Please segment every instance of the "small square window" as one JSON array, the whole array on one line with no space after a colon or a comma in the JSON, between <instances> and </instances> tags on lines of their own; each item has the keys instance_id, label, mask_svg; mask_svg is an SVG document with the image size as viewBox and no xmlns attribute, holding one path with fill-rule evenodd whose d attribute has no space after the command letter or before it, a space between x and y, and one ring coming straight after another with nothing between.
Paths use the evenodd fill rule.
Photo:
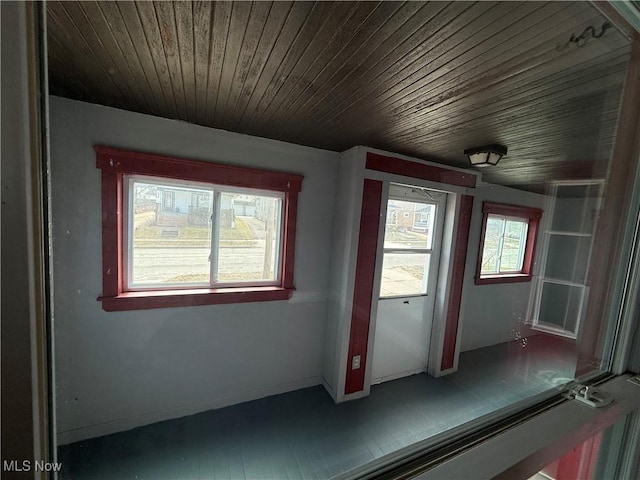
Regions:
<instances>
[{"instance_id":1,"label":"small square window","mask_svg":"<svg viewBox=\"0 0 640 480\"><path fill-rule=\"evenodd\" d=\"M475 280L475 284L503 283L530 281L532 274L532 269L537 230L542 213L540 209L484 202L483 207L483 219L477 271Z\"/></svg>"}]
</instances>

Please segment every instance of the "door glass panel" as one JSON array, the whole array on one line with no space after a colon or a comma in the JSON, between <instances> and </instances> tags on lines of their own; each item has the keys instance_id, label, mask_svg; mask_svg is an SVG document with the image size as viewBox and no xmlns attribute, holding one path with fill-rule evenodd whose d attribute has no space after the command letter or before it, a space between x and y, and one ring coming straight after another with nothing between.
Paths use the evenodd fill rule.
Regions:
<instances>
[{"instance_id":1,"label":"door glass panel","mask_svg":"<svg viewBox=\"0 0 640 480\"><path fill-rule=\"evenodd\" d=\"M433 230L435 214L435 205L416 202L412 202L390 199L387 206L387 213L385 229L384 245L384 249L431 249L433 242Z\"/></svg>"},{"instance_id":2,"label":"door glass panel","mask_svg":"<svg viewBox=\"0 0 640 480\"><path fill-rule=\"evenodd\" d=\"M383 261L381 284L381 297L415 295L425 294L427 290L427 274L431 255L426 253L385 253Z\"/></svg>"}]
</instances>

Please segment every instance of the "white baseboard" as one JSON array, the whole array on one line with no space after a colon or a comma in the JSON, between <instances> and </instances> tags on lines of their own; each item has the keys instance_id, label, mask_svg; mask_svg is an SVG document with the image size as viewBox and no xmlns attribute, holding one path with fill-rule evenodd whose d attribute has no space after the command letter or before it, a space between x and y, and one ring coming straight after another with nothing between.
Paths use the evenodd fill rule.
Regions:
<instances>
[{"instance_id":1,"label":"white baseboard","mask_svg":"<svg viewBox=\"0 0 640 480\"><path fill-rule=\"evenodd\" d=\"M158 411L145 413L129 417L116 419L102 423L78 428L57 433L57 444L62 445L120 432L166 420L174 419L207 411L283 393L322 384L321 376L316 376L278 385L245 392L228 397L212 399L209 402L185 405Z\"/></svg>"},{"instance_id":2,"label":"white baseboard","mask_svg":"<svg viewBox=\"0 0 640 480\"><path fill-rule=\"evenodd\" d=\"M333 389L323 375L322 380L322 384L325 389L329 394L331 396L335 403L337 403L337 399L335 391Z\"/></svg>"}]
</instances>

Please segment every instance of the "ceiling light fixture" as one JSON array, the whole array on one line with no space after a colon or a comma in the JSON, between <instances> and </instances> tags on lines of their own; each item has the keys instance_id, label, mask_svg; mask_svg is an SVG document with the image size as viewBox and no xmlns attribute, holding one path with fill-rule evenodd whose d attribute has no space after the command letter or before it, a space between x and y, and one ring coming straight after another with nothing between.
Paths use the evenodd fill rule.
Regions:
<instances>
[{"instance_id":1,"label":"ceiling light fixture","mask_svg":"<svg viewBox=\"0 0 640 480\"><path fill-rule=\"evenodd\" d=\"M464 153L468 158L472 165L478 167L493 166L497 164L503 156L507 154L507 147L500 145L494 144L486 146L473 148L465 150Z\"/></svg>"}]
</instances>

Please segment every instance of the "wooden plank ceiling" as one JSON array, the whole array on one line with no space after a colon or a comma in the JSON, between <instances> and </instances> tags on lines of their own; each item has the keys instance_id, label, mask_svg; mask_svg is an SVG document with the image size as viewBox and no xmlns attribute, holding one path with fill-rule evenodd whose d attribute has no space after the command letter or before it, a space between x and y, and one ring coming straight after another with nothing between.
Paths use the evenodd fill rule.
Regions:
<instances>
[{"instance_id":1,"label":"wooden plank ceiling","mask_svg":"<svg viewBox=\"0 0 640 480\"><path fill-rule=\"evenodd\" d=\"M505 144L510 152L497 167L484 170L486 181L535 190L550 180L604 175L610 157L630 42L614 28L606 28L601 38L592 38L590 25L598 36L606 19L588 2L273 2L49 2L48 7L50 89L52 94L193 123L337 151L360 144L467 168L463 149L493 143ZM586 38L576 43L568 40L584 32Z\"/></svg>"}]
</instances>

